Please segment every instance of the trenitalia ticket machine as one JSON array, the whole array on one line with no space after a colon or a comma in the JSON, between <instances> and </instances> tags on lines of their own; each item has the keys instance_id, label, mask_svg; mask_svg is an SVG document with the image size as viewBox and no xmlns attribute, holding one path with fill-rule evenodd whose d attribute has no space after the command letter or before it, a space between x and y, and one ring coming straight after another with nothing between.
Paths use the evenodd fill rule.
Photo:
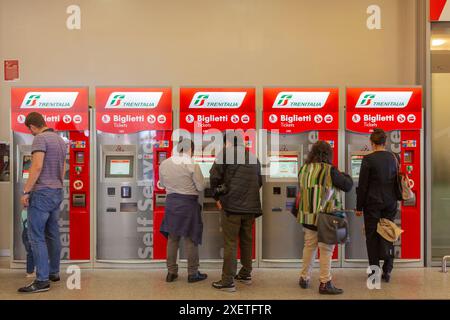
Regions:
<instances>
[{"instance_id":1,"label":"trenitalia ticket machine","mask_svg":"<svg viewBox=\"0 0 450 320\"><path fill-rule=\"evenodd\" d=\"M200 248L200 256L201 260L221 261L223 257L223 237L221 229L221 216L213 197L213 192L209 185L209 171L223 145L223 136L226 130L240 130L246 142L246 146L255 153L255 128L256 124L255 111L255 88L180 88L180 136L185 136L193 140L196 145L194 160L199 164L206 181L207 186L200 200L203 209L202 213L203 223L203 242ZM183 246L181 246L181 257L185 258ZM219 145L215 145L214 141L220 141Z\"/></svg>"},{"instance_id":2,"label":"trenitalia ticket machine","mask_svg":"<svg viewBox=\"0 0 450 320\"><path fill-rule=\"evenodd\" d=\"M302 258L303 240L303 232L302 227L290 212L295 203L296 195L298 191L298 172L304 161L312 145L319 140L325 140L330 143L334 151L334 165L338 163L338 150L339 102L338 88L264 88L263 95L263 129L268 130L267 137L260 158L264 165L263 196L262 240L261 257L261 266L268 266L281 263L297 263ZM334 257L337 258L337 249Z\"/></svg>"},{"instance_id":3,"label":"trenitalia ticket machine","mask_svg":"<svg viewBox=\"0 0 450 320\"><path fill-rule=\"evenodd\" d=\"M165 258L166 245L165 238L160 234L159 228L163 215L166 196L159 182L159 164L170 156L171 148L172 118L171 88L108 88L98 87L96 91L96 117L97 173L96 258L96 263L118 263L147 262Z\"/></svg>"},{"instance_id":4,"label":"trenitalia ticket machine","mask_svg":"<svg viewBox=\"0 0 450 320\"><path fill-rule=\"evenodd\" d=\"M403 87L399 88L347 88L346 119L346 144L345 148L346 170L353 178L355 187L351 192L346 194L345 202L347 208L356 208L356 189L358 185L359 175L362 158L371 152L369 137L374 128L381 128L387 132L387 150L400 156L401 170L408 174L413 184L414 200L401 202L395 221L404 231L400 238L394 245L396 258L404 262L415 262L420 264L422 259L421 242L421 221L422 217L421 204L421 162L422 92L420 87L414 87L408 88ZM365 243L364 226L364 218L349 215L350 235L351 241L345 245L344 264L349 267L361 262L367 265L367 252Z\"/></svg>"},{"instance_id":5,"label":"trenitalia ticket machine","mask_svg":"<svg viewBox=\"0 0 450 320\"><path fill-rule=\"evenodd\" d=\"M13 146L12 151L13 162L12 175L14 200L13 211L13 246L12 250L13 262L23 262L26 258L26 252L22 242L23 221L27 218L27 212L20 203L23 189L28 178L32 159L31 148L33 137L24 123L27 115L31 112L40 112L44 117L48 127L53 128L67 143L66 168L64 183L64 199L62 204L59 222L61 246L61 261L89 262L91 258L90 250L90 138L88 96L88 88L44 87L46 88L11 88L11 122Z\"/></svg>"}]
</instances>

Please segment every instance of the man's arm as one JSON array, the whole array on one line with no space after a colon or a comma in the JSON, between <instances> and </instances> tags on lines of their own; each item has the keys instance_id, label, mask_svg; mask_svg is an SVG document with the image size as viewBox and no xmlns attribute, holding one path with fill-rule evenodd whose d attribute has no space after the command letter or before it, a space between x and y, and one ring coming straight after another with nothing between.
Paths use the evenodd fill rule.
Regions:
<instances>
[{"instance_id":1,"label":"man's arm","mask_svg":"<svg viewBox=\"0 0 450 320\"><path fill-rule=\"evenodd\" d=\"M210 170L210 185L211 189L215 189L216 188L221 184L223 184L224 174L224 165L222 164L217 163L217 160L213 165ZM219 200L219 198L215 196L215 200Z\"/></svg>"},{"instance_id":2,"label":"man's arm","mask_svg":"<svg viewBox=\"0 0 450 320\"><path fill-rule=\"evenodd\" d=\"M357 192L357 207L356 209L360 214L363 210L365 205L365 201L367 193L369 181L370 166L366 158L363 158L361 165L358 186L356 190Z\"/></svg>"},{"instance_id":3,"label":"man's arm","mask_svg":"<svg viewBox=\"0 0 450 320\"><path fill-rule=\"evenodd\" d=\"M351 177L347 174L343 172L340 172L337 168L333 167L331 169L331 176L333 185L341 190L345 192L349 192L352 189L353 185L353 181Z\"/></svg>"},{"instance_id":4,"label":"man's arm","mask_svg":"<svg viewBox=\"0 0 450 320\"><path fill-rule=\"evenodd\" d=\"M32 162L29 173L29 176L24 188L23 192L31 192L35 184L41 173L43 166L45 156L45 152L37 151L32 154Z\"/></svg>"},{"instance_id":5,"label":"man's arm","mask_svg":"<svg viewBox=\"0 0 450 320\"><path fill-rule=\"evenodd\" d=\"M205 189L204 178L199 165L198 164L194 164L194 167L193 180L196 187L197 191L201 192L202 191Z\"/></svg>"},{"instance_id":6,"label":"man's arm","mask_svg":"<svg viewBox=\"0 0 450 320\"><path fill-rule=\"evenodd\" d=\"M261 165L259 161L260 160L257 160L258 170L258 183L260 188L261 188L263 184L261 170Z\"/></svg>"},{"instance_id":7,"label":"man's arm","mask_svg":"<svg viewBox=\"0 0 450 320\"><path fill-rule=\"evenodd\" d=\"M62 175L62 180L60 181L64 181L66 169L66 161L64 161Z\"/></svg>"}]
</instances>

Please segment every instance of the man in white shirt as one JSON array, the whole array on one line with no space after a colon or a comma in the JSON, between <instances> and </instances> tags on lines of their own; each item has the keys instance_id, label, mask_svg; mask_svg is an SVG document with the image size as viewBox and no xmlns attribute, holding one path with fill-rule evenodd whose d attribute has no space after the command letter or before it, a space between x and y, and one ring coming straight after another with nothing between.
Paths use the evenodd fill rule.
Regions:
<instances>
[{"instance_id":1,"label":"man in white shirt","mask_svg":"<svg viewBox=\"0 0 450 320\"><path fill-rule=\"evenodd\" d=\"M201 281L206 279L208 275L198 272L199 262L199 254L198 247L201 243L202 239L203 225L201 215L201 207L198 201L199 195L204 189L204 179L199 165L194 163L191 157L194 149L192 141L186 139L178 144L177 149L178 152L168 159L164 160L161 164L159 170L160 183L166 189L167 197L164 218L159 231L168 239L167 248L167 263L168 273L166 279L167 282L172 282L178 278L178 272L177 255L179 247L179 241L183 236L188 258L188 282L191 283Z\"/></svg>"}]
</instances>

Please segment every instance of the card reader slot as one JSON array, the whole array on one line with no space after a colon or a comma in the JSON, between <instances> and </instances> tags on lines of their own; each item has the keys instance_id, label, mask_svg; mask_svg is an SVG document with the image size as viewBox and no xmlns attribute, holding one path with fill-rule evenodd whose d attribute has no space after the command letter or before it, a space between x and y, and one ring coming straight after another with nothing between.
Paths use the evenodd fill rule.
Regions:
<instances>
[{"instance_id":1,"label":"card reader slot","mask_svg":"<svg viewBox=\"0 0 450 320\"><path fill-rule=\"evenodd\" d=\"M120 203L120 212L129 213L136 213L138 210L137 202L133 202L131 203Z\"/></svg>"}]
</instances>

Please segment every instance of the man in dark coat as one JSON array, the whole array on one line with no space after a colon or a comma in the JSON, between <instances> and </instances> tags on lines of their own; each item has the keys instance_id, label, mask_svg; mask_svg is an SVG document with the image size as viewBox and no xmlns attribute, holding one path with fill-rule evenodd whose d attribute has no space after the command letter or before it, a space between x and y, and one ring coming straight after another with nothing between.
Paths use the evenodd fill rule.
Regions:
<instances>
[{"instance_id":1,"label":"man in dark coat","mask_svg":"<svg viewBox=\"0 0 450 320\"><path fill-rule=\"evenodd\" d=\"M246 148L241 134L227 132L225 148L218 156L210 171L210 182L218 208L222 211L222 230L224 238L224 257L222 279L212 284L214 288L226 291L235 292L234 280L249 284L251 284L253 238L252 228L255 218L262 215L260 196L260 189L262 185L261 167L257 157ZM237 275L237 242L239 238L242 268Z\"/></svg>"}]
</instances>

